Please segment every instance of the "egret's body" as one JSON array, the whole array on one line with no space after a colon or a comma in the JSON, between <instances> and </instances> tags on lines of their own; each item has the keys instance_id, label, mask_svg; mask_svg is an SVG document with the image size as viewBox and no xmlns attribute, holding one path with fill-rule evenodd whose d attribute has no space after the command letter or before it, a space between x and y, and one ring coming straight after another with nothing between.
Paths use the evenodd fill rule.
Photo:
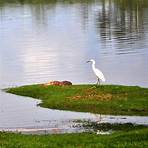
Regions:
<instances>
[{"instance_id":1,"label":"egret's body","mask_svg":"<svg viewBox=\"0 0 148 148\"><path fill-rule=\"evenodd\" d=\"M100 85L100 81L101 79L104 83L105 82L105 78L103 74L100 70L95 67L95 61L92 59L86 62L92 62L92 69L94 73L97 77L97 85L99 83Z\"/></svg>"}]
</instances>

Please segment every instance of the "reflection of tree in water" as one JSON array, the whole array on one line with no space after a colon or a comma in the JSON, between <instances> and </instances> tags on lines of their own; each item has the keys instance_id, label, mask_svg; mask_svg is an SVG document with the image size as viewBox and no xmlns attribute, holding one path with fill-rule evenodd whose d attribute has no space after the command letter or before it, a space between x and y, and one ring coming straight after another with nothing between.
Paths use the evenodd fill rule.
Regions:
<instances>
[{"instance_id":1,"label":"reflection of tree in water","mask_svg":"<svg viewBox=\"0 0 148 148\"><path fill-rule=\"evenodd\" d=\"M87 27L89 19L89 5L87 4L80 4L80 9L79 7L81 19L83 29L85 30Z\"/></svg>"},{"instance_id":2,"label":"reflection of tree in water","mask_svg":"<svg viewBox=\"0 0 148 148\"><path fill-rule=\"evenodd\" d=\"M0 7L8 3L18 3L22 5L30 3L29 7L31 7L32 16L34 16L34 21L37 21L36 25L37 24L44 25L48 24L49 17L50 13L54 12L56 8L56 4L58 3L65 4L77 4L80 6L76 10L80 12L80 13L83 29L86 29L88 23L93 22L93 17L95 17L95 27L97 28L98 32L98 36L100 36L103 41L114 39L115 39L120 42L125 42L129 41L132 43L143 38L144 38L145 27L144 22L145 24L146 19L143 17L147 15L145 11L148 6L148 0L95 0L61 0L4 0L0 0ZM95 6L99 6L98 8L94 10ZM49 14L49 10L51 10L50 12ZM95 10L95 14L94 16L94 12ZM37 5L32 5L35 4Z\"/></svg>"},{"instance_id":3,"label":"reflection of tree in water","mask_svg":"<svg viewBox=\"0 0 148 148\"><path fill-rule=\"evenodd\" d=\"M38 3L42 4L40 3L44 4L42 3L47 4L49 4L54 3L54 4L58 3L62 3L65 4L63 3L69 4L82 3L80 4L84 3L83 4L87 3L91 3L95 1L96 0L0 0L0 4L14 3L27 4L38 4L36 3L40 4Z\"/></svg>"},{"instance_id":4,"label":"reflection of tree in water","mask_svg":"<svg viewBox=\"0 0 148 148\"><path fill-rule=\"evenodd\" d=\"M110 21L111 17L111 11L112 13L111 5L109 5L109 8L108 5L105 1L106 0L103 0L102 3L102 8L103 9L99 10L98 14L96 14L96 26L100 31L101 37L104 38L110 38L111 36L110 28L111 26L110 27L111 23L111 19ZM106 8L107 6L108 10L106 12ZM108 2L110 3L110 1Z\"/></svg>"},{"instance_id":5,"label":"reflection of tree in water","mask_svg":"<svg viewBox=\"0 0 148 148\"><path fill-rule=\"evenodd\" d=\"M52 15L55 11L56 7L55 6L57 5L51 4L46 5L42 4L38 4L36 5L32 5L34 6L29 5L33 18L34 23L35 22L34 24L38 25L39 28L43 28L46 27L48 25L48 21L50 17L50 15ZM43 25L44 27L42 27Z\"/></svg>"},{"instance_id":6,"label":"reflection of tree in water","mask_svg":"<svg viewBox=\"0 0 148 148\"><path fill-rule=\"evenodd\" d=\"M124 40L127 41L127 40L134 41L141 39L143 37L144 27L144 9L142 8L147 7L148 7L148 1L146 0L140 1L142 0L102 0L102 7L98 12L96 16L96 27L98 28L101 35L101 38L105 40L112 39L116 39L124 41Z\"/></svg>"}]
</instances>

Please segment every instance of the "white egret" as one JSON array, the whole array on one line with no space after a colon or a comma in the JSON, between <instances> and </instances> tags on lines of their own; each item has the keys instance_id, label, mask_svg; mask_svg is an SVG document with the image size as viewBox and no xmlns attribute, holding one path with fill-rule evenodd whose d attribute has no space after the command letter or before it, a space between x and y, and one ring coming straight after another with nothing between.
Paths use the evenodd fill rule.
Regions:
<instances>
[{"instance_id":1,"label":"white egret","mask_svg":"<svg viewBox=\"0 0 148 148\"><path fill-rule=\"evenodd\" d=\"M97 84L98 86L98 82L100 86L100 81L101 79L104 83L105 82L105 78L103 74L100 70L95 67L95 60L91 59L92 60L87 61L87 63L90 62L92 63L92 69L94 73L97 77Z\"/></svg>"}]
</instances>

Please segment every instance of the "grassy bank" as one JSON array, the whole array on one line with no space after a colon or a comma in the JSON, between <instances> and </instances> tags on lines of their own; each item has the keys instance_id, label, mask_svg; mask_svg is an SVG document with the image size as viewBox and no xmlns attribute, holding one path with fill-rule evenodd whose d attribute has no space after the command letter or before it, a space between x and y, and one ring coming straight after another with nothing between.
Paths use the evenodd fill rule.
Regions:
<instances>
[{"instance_id":1,"label":"grassy bank","mask_svg":"<svg viewBox=\"0 0 148 148\"><path fill-rule=\"evenodd\" d=\"M148 128L141 128L143 129L138 129L129 131L125 131L114 133L110 135L98 135L89 133L73 134L50 135L26 135L10 133L4 133L0 132L0 147L3 148L43 148L47 147L56 148L54 147L67 148L90 148L95 147L100 148L109 147L107 148L115 147L126 148L124 147L135 148L144 148L148 147L148 140L147 142L148 136Z\"/></svg>"},{"instance_id":2,"label":"grassy bank","mask_svg":"<svg viewBox=\"0 0 148 148\"><path fill-rule=\"evenodd\" d=\"M105 85L94 87L96 86L90 85L84 85L62 86L44 86L40 84L36 85L32 85L13 88L7 89L7 92L19 95L33 97L33 98L37 98L42 100L42 104L40 104L41 106L54 109L70 110L75 111L88 112L105 114L124 115L148 115L148 89L135 86L127 86L109 85Z\"/></svg>"}]
</instances>

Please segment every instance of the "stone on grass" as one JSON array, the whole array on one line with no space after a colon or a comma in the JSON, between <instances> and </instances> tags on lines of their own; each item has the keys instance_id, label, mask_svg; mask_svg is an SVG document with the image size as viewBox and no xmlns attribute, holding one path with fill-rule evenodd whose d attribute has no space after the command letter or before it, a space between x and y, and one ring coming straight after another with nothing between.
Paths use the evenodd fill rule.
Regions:
<instances>
[{"instance_id":1,"label":"stone on grass","mask_svg":"<svg viewBox=\"0 0 148 148\"><path fill-rule=\"evenodd\" d=\"M47 86L52 85L57 86L61 86L72 85L72 82L68 81L51 81L42 85Z\"/></svg>"}]
</instances>

